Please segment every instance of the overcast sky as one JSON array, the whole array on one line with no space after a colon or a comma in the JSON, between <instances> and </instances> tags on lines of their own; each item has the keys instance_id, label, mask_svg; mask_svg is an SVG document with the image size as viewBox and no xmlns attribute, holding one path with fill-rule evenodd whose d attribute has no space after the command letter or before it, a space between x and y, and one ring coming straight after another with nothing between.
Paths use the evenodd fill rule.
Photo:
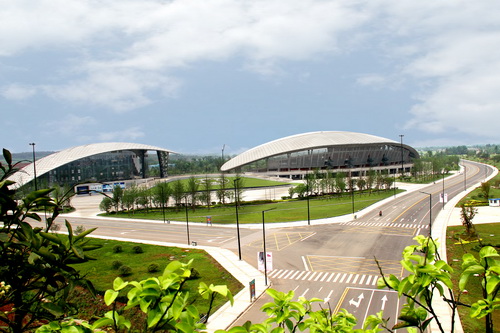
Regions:
<instances>
[{"instance_id":1,"label":"overcast sky","mask_svg":"<svg viewBox=\"0 0 500 333\"><path fill-rule=\"evenodd\" d=\"M35 142L39 151L58 150L90 143L118 141L150 144L183 153L220 154L224 144L226 154L234 154L278 138L313 131L349 131L367 133L399 141L399 135L404 133L404 143L417 147L490 143L500 143L500 1L418 0L137 0L0 0L0 72L1 146L16 152L30 151L29 142Z\"/></svg>"}]
</instances>

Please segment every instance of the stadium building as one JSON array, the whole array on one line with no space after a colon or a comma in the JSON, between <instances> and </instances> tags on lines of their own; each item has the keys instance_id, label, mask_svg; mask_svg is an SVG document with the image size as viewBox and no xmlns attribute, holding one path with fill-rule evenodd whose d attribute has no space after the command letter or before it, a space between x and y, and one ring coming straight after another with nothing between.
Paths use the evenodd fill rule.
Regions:
<instances>
[{"instance_id":1,"label":"stadium building","mask_svg":"<svg viewBox=\"0 0 500 333\"><path fill-rule=\"evenodd\" d=\"M42 158L26 166L8 179L16 182L15 186L19 187L35 180L49 184L74 184L86 182L110 182L120 180L146 178L148 169L146 160L148 152L154 151L158 159L160 177L166 177L169 155L174 152L166 149L148 145L131 143L97 143L69 148Z\"/></svg>"},{"instance_id":2,"label":"stadium building","mask_svg":"<svg viewBox=\"0 0 500 333\"><path fill-rule=\"evenodd\" d=\"M221 172L250 172L264 174L271 176L284 177L299 179L312 170L326 170L350 172L352 176L364 176L368 170L387 170L389 174L405 173L410 171L415 158L419 158L419 154L414 148L392 140L372 135L360 133L335 131L320 131L294 135L269 142L253 148L231 159L221 166Z\"/></svg>"}]
</instances>

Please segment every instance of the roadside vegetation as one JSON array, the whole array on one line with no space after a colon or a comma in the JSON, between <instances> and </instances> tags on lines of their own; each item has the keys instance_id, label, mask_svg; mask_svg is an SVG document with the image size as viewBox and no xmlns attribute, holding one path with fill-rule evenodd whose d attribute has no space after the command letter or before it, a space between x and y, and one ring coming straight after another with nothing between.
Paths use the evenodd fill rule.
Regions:
<instances>
[{"instance_id":1,"label":"roadside vegetation","mask_svg":"<svg viewBox=\"0 0 500 333\"><path fill-rule=\"evenodd\" d=\"M116 186L111 197L104 197L99 208L106 212L106 216L172 221L188 221L205 223L209 215L212 223L226 224L235 222L236 206L238 204L238 214L240 223L259 223L261 219L261 211L273 209L268 215L269 222L287 222L307 220L309 214L310 219L318 219L355 213L379 201L402 192L393 187L394 178L382 173L371 173L366 177L352 178L344 173L326 173L314 172L306 177L305 181L290 187L287 195L278 200L244 201L244 190L262 183L257 180L240 176L232 177L223 177L216 179L190 177L181 181L159 183L154 188L144 189L133 187L124 190ZM230 184L232 188L223 186L223 183Z\"/></svg>"},{"instance_id":2,"label":"roadside vegetation","mask_svg":"<svg viewBox=\"0 0 500 333\"><path fill-rule=\"evenodd\" d=\"M477 257L481 249L485 246L491 246L497 250L500 250L500 221L493 221L489 224L478 224L473 226L473 232L468 234L463 226L452 226L447 228L447 260L449 264L454 270L451 275L454 287L454 291L456 295L460 295L460 301L466 304L472 304L483 298L483 290L481 284L484 277L479 272L470 277L465 291L460 291L459 286L460 276L464 270L462 266L464 262L462 259L465 254L471 254ZM466 307L459 307L459 312L464 332L479 332L484 330L485 324L485 318L478 320L470 316L470 308ZM500 327L500 311L495 311L492 316L493 326Z\"/></svg>"}]
</instances>

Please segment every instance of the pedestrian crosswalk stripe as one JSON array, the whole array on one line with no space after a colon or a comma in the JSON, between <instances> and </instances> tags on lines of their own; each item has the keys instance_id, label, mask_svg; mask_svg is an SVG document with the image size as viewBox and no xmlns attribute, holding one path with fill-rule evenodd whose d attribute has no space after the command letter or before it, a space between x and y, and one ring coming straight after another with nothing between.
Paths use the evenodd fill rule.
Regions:
<instances>
[{"instance_id":1,"label":"pedestrian crosswalk stripe","mask_svg":"<svg viewBox=\"0 0 500 333\"><path fill-rule=\"evenodd\" d=\"M410 223L384 223L362 222L355 222L351 221L349 222L343 222L339 223L340 225L361 226L382 227L387 227L404 228L423 229L427 229L430 227L427 225L422 225Z\"/></svg>"},{"instance_id":2,"label":"pedestrian crosswalk stripe","mask_svg":"<svg viewBox=\"0 0 500 333\"><path fill-rule=\"evenodd\" d=\"M274 270L268 273L269 278L281 279L317 281L327 283L342 283L358 285L366 285L373 286L377 285L378 277L379 276L366 274L344 273L334 272L312 271L288 270Z\"/></svg>"}]
</instances>

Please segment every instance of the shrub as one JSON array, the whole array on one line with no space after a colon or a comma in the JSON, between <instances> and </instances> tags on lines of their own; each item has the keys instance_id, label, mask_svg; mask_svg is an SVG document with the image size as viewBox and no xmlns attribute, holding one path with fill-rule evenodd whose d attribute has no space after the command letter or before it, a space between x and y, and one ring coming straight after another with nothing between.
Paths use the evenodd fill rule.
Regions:
<instances>
[{"instance_id":1,"label":"shrub","mask_svg":"<svg viewBox=\"0 0 500 333\"><path fill-rule=\"evenodd\" d=\"M123 265L119 267L119 275L123 277L126 276L128 276L132 274L132 268L128 266L124 265Z\"/></svg>"},{"instance_id":2,"label":"shrub","mask_svg":"<svg viewBox=\"0 0 500 333\"><path fill-rule=\"evenodd\" d=\"M74 232L75 235L78 235L84 232L85 230L86 232L86 228L82 225L78 226L77 226Z\"/></svg>"},{"instance_id":3,"label":"shrub","mask_svg":"<svg viewBox=\"0 0 500 333\"><path fill-rule=\"evenodd\" d=\"M141 246L135 246L132 248L133 252L134 253L139 254L144 252Z\"/></svg>"},{"instance_id":4,"label":"shrub","mask_svg":"<svg viewBox=\"0 0 500 333\"><path fill-rule=\"evenodd\" d=\"M123 252L123 249L121 245L115 245L113 248L113 252L115 253L119 253Z\"/></svg>"},{"instance_id":5,"label":"shrub","mask_svg":"<svg viewBox=\"0 0 500 333\"><path fill-rule=\"evenodd\" d=\"M148 272L150 273L154 273L158 271L159 271L159 265L155 263L153 263L148 266Z\"/></svg>"},{"instance_id":6,"label":"shrub","mask_svg":"<svg viewBox=\"0 0 500 333\"><path fill-rule=\"evenodd\" d=\"M112 262L112 268L115 270L121 267L124 264L121 261L117 260L116 260Z\"/></svg>"}]
</instances>

